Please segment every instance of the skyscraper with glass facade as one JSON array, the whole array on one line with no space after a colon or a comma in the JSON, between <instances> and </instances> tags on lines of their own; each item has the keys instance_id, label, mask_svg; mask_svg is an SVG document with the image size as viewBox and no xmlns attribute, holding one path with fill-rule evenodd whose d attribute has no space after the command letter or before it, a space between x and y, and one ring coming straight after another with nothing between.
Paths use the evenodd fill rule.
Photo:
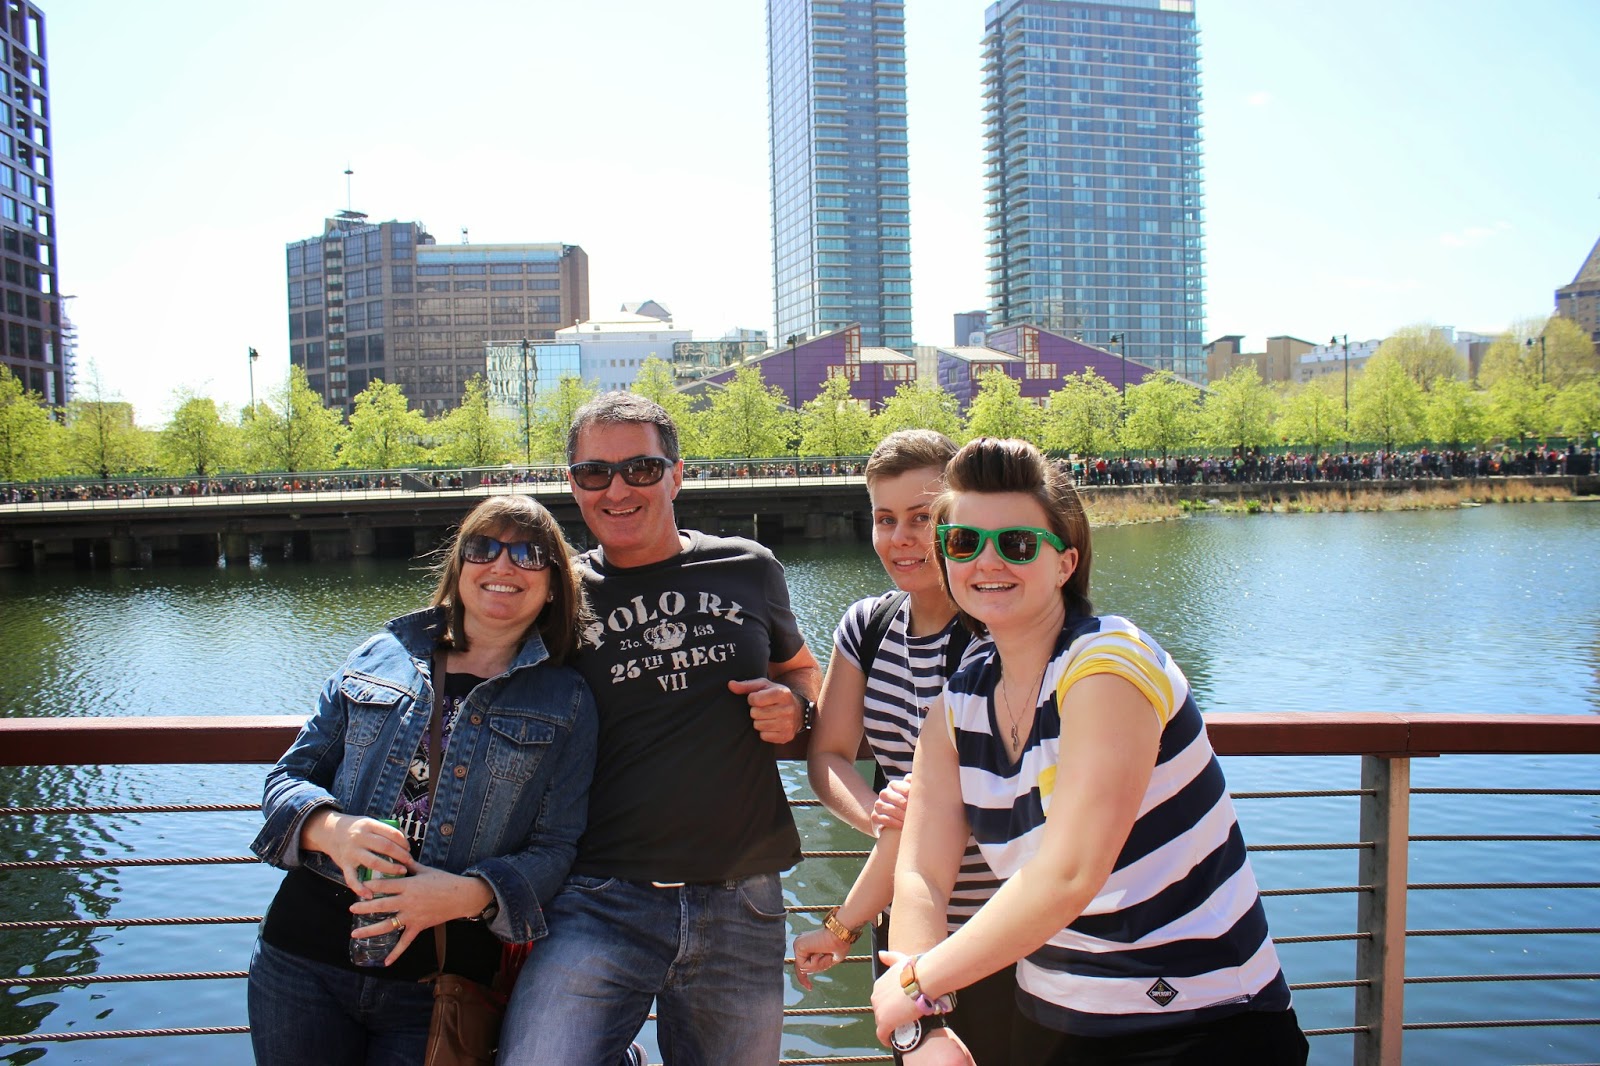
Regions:
<instances>
[{"instance_id":1,"label":"skyscraper with glass facade","mask_svg":"<svg viewBox=\"0 0 1600 1066\"><path fill-rule=\"evenodd\" d=\"M768 0L769 98L776 343L796 335L815 335L860 322L862 344L909 351L912 347L903 0Z\"/></svg>"},{"instance_id":2,"label":"skyscraper with glass facade","mask_svg":"<svg viewBox=\"0 0 1600 1066\"><path fill-rule=\"evenodd\" d=\"M4 263L0 287L0 361L30 390L39 394L47 404L62 405L71 399L70 369L66 364L62 334L62 301L57 280L52 122L43 11L24 0L6 0L0 24L0 167L0 263Z\"/></svg>"},{"instance_id":3,"label":"skyscraper with glass facade","mask_svg":"<svg viewBox=\"0 0 1600 1066\"><path fill-rule=\"evenodd\" d=\"M1104 347L1118 334L1127 359L1203 381L1204 268L1198 39L1193 0L1001 0L987 8L984 73L991 328L1029 323Z\"/></svg>"}]
</instances>

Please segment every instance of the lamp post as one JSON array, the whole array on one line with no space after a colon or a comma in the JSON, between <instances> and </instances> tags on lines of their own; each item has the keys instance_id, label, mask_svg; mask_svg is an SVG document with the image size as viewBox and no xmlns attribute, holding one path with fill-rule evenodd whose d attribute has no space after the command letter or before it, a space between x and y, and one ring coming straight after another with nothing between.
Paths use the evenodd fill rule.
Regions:
<instances>
[{"instance_id":1,"label":"lamp post","mask_svg":"<svg viewBox=\"0 0 1600 1066\"><path fill-rule=\"evenodd\" d=\"M796 354L796 348L800 338L799 334L792 334L787 337L786 342L790 349L792 382L791 395L791 409L798 411L798 370Z\"/></svg>"},{"instance_id":2,"label":"lamp post","mask_svg":"<svg viewBox=\"0 0 1600 1066\"><path fill-rule=\"evenodd\" d=\"M1126 385L1126 360L1124 344L1124 333L1118 332L1111 334L1109 342L1117 347L1121 364L1121 374L1120 391L1125 401Z\"/></svg>"},{"instance_id":3,"label":"lamp post","mask_svg":"<svg viewBox=\"0 0 1600 1066\"><path fill-rule=\"evenodd\" d=\"M254 417L255 399L253 383L253 369L258 357L258 351L251 346L248 350L249 386L251 418Z\"/></svg>"},{"instance_id":4,"label":"lamp post","mask_svg":"<svg viewBox=\"0 0 1600 1066\"><path fill-rule=\"evenodd\" d=\"M531 469L531 397L529 351L529 343L526 337L521 340L521 348L524 382L524 392L523 401L525 421L525 462Z\"/></svg>"},{"instance_id":5,"label":"lamp post","mask_svg":"<svg viewBox=\"0 0 1600 1066\"><path fill-rule=\"evenodd\" d=\"M1345 454L1350 452L1349 429L1349 353L1348 334L1330 336L1329 347L1342 344L1343 352L1344 403Z\"/></svg>"},{"instance_id":6,"label":"lamp post","mask_svg":"<svg viewBox=\"0 0 1600 1066\"><path fill-rule=\"evenodd\" d=\"M1546 384L1546 339L1543 333L1537 339L1541 353L1541 361L1540 365L1541 377L1541 385ZM1528 338L1525 343L1530 355L1535 338Z\"/></svg>"}]
</instances>

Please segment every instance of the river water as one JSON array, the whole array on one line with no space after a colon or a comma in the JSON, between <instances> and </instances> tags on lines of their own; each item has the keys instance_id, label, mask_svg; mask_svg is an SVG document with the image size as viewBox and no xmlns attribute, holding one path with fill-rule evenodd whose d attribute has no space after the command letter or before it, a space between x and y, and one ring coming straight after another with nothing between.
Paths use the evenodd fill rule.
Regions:
<instances>
[{"instance_id":1,"label":"river water","mask_svg":"<svg viewBox=\"0 0 1600 1066\"><path fill-rule=\"evenodd\" d=\"M1213 516L1095 531L1094 590L1098 610L1126 614L1154 634L1183 666L1205 711L1361 710L1600 714L1600 504L1573 503L1373 515ZM318 683L381 621L424 602L432 579L419 562L364 561L121 571L0 573L0 715L303 714ZM0 920L261 914L280 875L256 864L0 873ZM0 937L0 976L241 970L249 958L249 925L10 931ZM0 1033L243 1024L242 982L200 981L3 989ZM245 854L259 814L35 816L9 818L0 859ZM26 768L8 773L0 803L9 804L258 802L261 767ZM1411 882L1600 881L1600 843L1414 843ZM1416 796L1411 832L1600 834L1600 802L1596 798ZM1595 971L1595 937L1555 935L1411 938L1410 974ZM1595 981L1411 985L1406 1019L1595 1017L1600 996ZM1594 891L1411 892L1411 929L1594 926ZM804 544L781 548L800 624L821 659L844 607L886 583L865 545ZM1552 1063L1595 1059L1600 1035L1593 1026L1409 1032L1407 1061ZM1600 787L1600 762L1588 757L1457 757L1414 762L1414 787ZM245 1037L215 1037L0 1046L0 1061L217 1063L249 1061ZM1354 799L1240 800L1240 819L1251 844L1358 839ZM1355 758L1229 758L1223 763L1234 791L1357 788ZM1256 853L1253 862L1265 887L1355 884L1353 850ZM1355 896L1335 894L1269 898L1269 920L1279 937L1353 930ZM875 1047L866 1018L797 1019L786 1028L785 1055L865 1053ZM1292 982L1348 980L1355 949L1340 943L1284 946L1280 951ZM811 860L785 878L791 903L836 903L854 872L848 863ZM807 997L791 988L792 1007L865 1002L867 967L849 965ZM1350 1024L1352 995L1344 989L1299 992L1296 1004L1308 1028ZM861 849L864 839L815 808L798 814L808 850ZM1349 1063L1349 1037L1314 1039L1313 1063ZM784 770L794 798L809 796L800 765Z\"/></svg>"}]
</instances>

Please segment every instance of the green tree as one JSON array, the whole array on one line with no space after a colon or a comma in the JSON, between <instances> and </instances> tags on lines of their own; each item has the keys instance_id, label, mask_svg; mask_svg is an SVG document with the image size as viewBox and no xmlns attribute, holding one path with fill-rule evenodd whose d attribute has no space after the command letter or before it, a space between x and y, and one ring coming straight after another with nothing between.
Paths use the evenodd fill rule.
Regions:
<instances>
[{"instance_id":1,"label":"green tree","mask_svg":"<svg viewBox=\"0 0 1600 1066\"><path fill-rule=\"evenodd\" d=\"M1352 381L1351 402L1352 431L1357 439L1381 443L1386 451L1392 451L1399 445L1413 443L1421 438L1423 417L1422 388L1396 355L1384 355L1381 351L1371 356L1362 372Z\"/></svg>"},{"instance_id":2,"label":"green tree","mask_svg":"<svg viewBox=\"0 0 1600 1066\"><path fill-rule=\"evenodd\" d=\"M335 454L345 432L338 411L325 407L319 395L310 388L303 367L291 365L287 379L249 412L243 423L245 446L253 470L293 472L330 469L334 464Z\"/></svg>"},{"instance_id":3,"label":"green tree","mask_svg":"<svg viewBox=\"0 0 1600 1066\"><path fill-rule=\"evenodd\" d=\"M500 465L511 459L514 444L520 437L522 428L510 419L494 415L490 406L486 382L481 374L475 374L466 382L462 403L440 416L433 424L433 434L437 441L431 457L434 462L450 466L473 467Z\"/></svg>"},{"instance_id":4,"label":"green tree","mask_svg":"<svg viewBox=\"0 0 1600 1066\"><path fill-rule=\"evenodd\" d=\"M966 437L972 439L983 436L1003 438L1039 439L1044 421L1042 408L1021 396L1021 381L998 368L980 374L978 378L979 388L969 407L966 423Z\"/></svg>"},{"instance_id":5,"label":"green tree","mask_svg":"<svg viewBox=\"0 0 1600 1066\"><path fill-rule=\"evenodd\" d=\"M1335 393L1336 380L1328 376L1320 376L1290 390L1280 405L1276 429L1282 439L1291 444L1307 446L1313 454L1322 454L1332 442L1341 439L1344 422L1343 398Z\"/></svg>"},{"instance_id":6,"label":"green tree","mask_svg":"<svg viewBox=\"0 0 1600 1066\"><path fill-rule=\"evenodd\" d=\"M105 390L98 368L91 364L82 395L69 403L66 409L66 448L71 469L76 472L102 478L132 474L146 466L151 458L148 439L135 425L132 405L116 398Z\"/></svg>"},{"instance_id":7,"label":"green tree","mask_svg":"<svg viewBox=\"0 0 1600 1066\"><path fill-rule=\"evenodd\" d=\"M21 380L7 367L0 366L0 481L23 481L48 476L58 471L62 445L60 425L53 419L39 394L25 389Z\"/></svg>"},{"instance_id":8,"label":"green tree","mask_svg":"<svg viewBox=\"0 0 1600 1066\"><path fill-rule=\"evenodd\" d=\"M1427 436L1434 441L1457 449L1482 441L1485 435L1486 421L1480 393L1474 390L1465 381L1450 379L1435 381L1433 389L1426 395L1423 412Z\"/></svg>"},{"instance_id":9,"label":"green tree","mask_svg":"<svg viewBox=\"0 0 1600 1066\"><path fill-rule=\"evenodd\" d=\"M1600 432L1600 377L1590 376L1571 383L1558 391L1552 404L1552 414L1561 433L1567 437L1576 441L1589 439Z\"/></svg>"},{"instance_id":10,"label":"green tree","mask_svg":"<svg viewBox=\"0 0 1600 1066\"><path fill-rule=\"evenodd\" d=\"M702 455L704 450L699 443L699 414L694 410L690 398L678 390L675 374L670 363L651 355L641 366L632 387L633 392L658 404L666 410L678 427L680 455Z\"/></svg>"},{"instance_id":11,"label":"green tree","mask_svg":"<svg viewBox=\"0 0 1600 1066\"><path fill-rule=\"evenodd\" d=\"M542 390L536 398L536 411L533 427L532 454L534 461L561 463L566 462L566 448L568 433L575 413L580 407L598 394L597 386L574 375L561 377L554 390Z\"/></svg>"},{"instance_id":12,"label":"green tree","mask_svg":"<svg viewBox=\"0 0 1600 1066\"><path fill-rule=\"evenodd\" d=\"M1536 366L1520 361L1517 366L1497 375L1485 390L1489 408L1488 427L1492 434L1507 439L1516 438L1520 444L1528 438L1542 435L1550 430L1553 419L1552 402L1553 390L1539 382Z\"/></svg>"},{"instance_id":13,"label":"green tree","mask_svg":"<svg viewBox=\"0 0 1600 1066\"><path fill-rule=\"evenodd\" d=\"M715 393L702 424L702 441L708 455L713 458L777 456L787 454L793 434L794 413L788 409L787 394L780 388L766 386L760 367L743 367L736 371L733 379L719 392Z\"/></svg>"},{"instance_id":14,"label":"green tree","mask_svg":"<svg viewBox=\"0 0 1600 1066\"><path fill-rule=\"evenodd\" d=\"M1439 378L1458 379L1466 375L1464 362L1453 346L1437 328L1422 323L1401 328L1381 343L1374 357L1387 356L1395 358L1404 369L1407 375L1424 391L1430 390Z\"/></svg>"},{"instance_id":15,"label":"green tree","mask_svg":"<svg viewBox=\"0 0 1600 1066\"><path fill-rule=\"evenodd\" d=\"M1115 449L1122 410L1121 396L1116 386L1098 375L1093 368L1086 368L1081 374L1065 376L1061 388L1051 393L1046 407L1043 443L1046 447L1083 455L1102 455Z\"/></svg>"},{"instance_id":16,"label":"green tree","mask_svg":"<svg viewBox=\"0 0 1600 1066\"><path fill-rule=\"evenodd\" d=\"M863 402L853 397L848 378L836 374L825 381L818 395L804 404L799 414L800 441L799 454L803 456L834 456L867 454L875 444L873 417Z\"/></svg>"},{"instance_id":17,"label":"green tree","mask_svg":"<svg viewBox=\"0 0 1600 1066\"><path fill-rule=\"evenodd\" d=\"M1537 335L1542 324L1538 319L1515 324L1513 328L1498 335L1486 353L1479 368L1478 383L1481 389L1490 390L1507 375L1525 377L1536 383L1540 377L1540 351L1536 342L1530 346L1527 341Z\"/></svg>"},{"instance_id":18,"label":"green tree","mask_svg":"<svg viewBox=\"0 0 1600 1066\"><path fill-rule=\"evenodd\" d=\"M1262 381L1255 363L1246 363L1237 367L1224 378L1213 383L1205 397L1201 411L1201 433L1204 440L1212 446L1236 451L1241 455L1251 449L1271 442L1272 423L1275 406L1275 398L1270 388Z\"/></svg>"},{"instance_id":19,"label":"green tree","mask_svg":"<svg viewBox=\"0 0 1600 1066\"><path fill-rule=\"evenodd\" d=\"M1127 413L1121 435L1124 446L1133 449L1158 452L1164 460L1170 451L1194 445L1200 417L1200 390L1179 380L1169 372L1163 371L1145 378L1140 384L1128 388L1126 397Z\"/></svg>"},{"instance_id":20,"label":"green tree","mask_svg":"<svg viewBox=\"0 0 1600 1066\"><path fill-rule=\"evenodd\" d=\"M1590 337L1580 325L1570 319L1553 314L1545 321L1537 334L1529 337L1532 342L1531 347L1525 346L1530 362L1537 360L1541 380L1559 390L1574 382L1595 377L1600 371L1600 355Z\"/></svg>"},{"instance_id":21,"label":"green tree","mask_svg":"<svg viewBox=\"0 0 1600 1066\"><path fill-rule=\"evenodd\" d=\"M421 461L425 453L423 442L428 433L428 421L421 411L411 409L402 387L374 378L354 400L347 435L339 452L340 465L349 468L385 470L414 465Z\"/></svg>"},{"instance_id":22,"label":"green tree","mask_svg":"<svg viewBox=\"0 0 1600 1066\"><path fill-rule=\"evenodd\" d=\"M889 434L904 429L931 429L943 433L952 438L958 438L962 431L958 400L935 382L909 382L900 385L874 418L875 430L880 441Z\"/></svg>"},{"instance_id":23,"label":"green tree","mask_svg":"<svg viewBox=\"0 0 1600 1066\"><path fill-rule=\"evenodd\" d=\"M159 433L158 449L163 468L171 474L208 477L237 462L240 449L240 429L225 421L214 400L181 387L173 393L176 405L167 423Z\"/></svg>"}]
</instances>

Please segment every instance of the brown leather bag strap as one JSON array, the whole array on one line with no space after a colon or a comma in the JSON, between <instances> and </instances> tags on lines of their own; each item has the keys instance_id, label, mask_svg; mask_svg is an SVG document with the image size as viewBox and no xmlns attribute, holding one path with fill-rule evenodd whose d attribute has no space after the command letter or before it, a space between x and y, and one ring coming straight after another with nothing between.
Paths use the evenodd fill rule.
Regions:
<instances>
[{"instance_id":1,"label":"brown leather bag strap","mask_svg":"<svg viewBox=\"0 0 1600 1066\"><path fill-rule=\"evenodd\" d=\"M446 682L445 657L442 651L436 649L432 658L432 686L433 696L430 713L430 729L428 758L429 770L429 822L433 820L435 798L442 765L444 689ZM444 971L446 944L445 925L441 923L433 927L436 951L437 971L434 977L442 975Z\"/></svg>"}]
</instances>

